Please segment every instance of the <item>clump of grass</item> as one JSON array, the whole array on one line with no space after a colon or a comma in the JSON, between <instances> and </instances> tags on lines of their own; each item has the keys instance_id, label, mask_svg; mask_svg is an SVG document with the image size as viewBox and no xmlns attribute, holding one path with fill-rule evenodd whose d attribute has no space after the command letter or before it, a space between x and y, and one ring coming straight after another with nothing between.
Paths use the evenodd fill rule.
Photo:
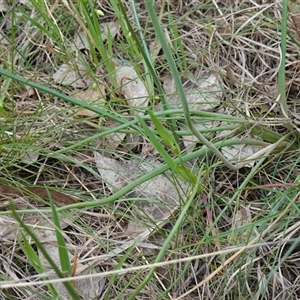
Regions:
<instances>
[{"instance_id":1,"label":"clump of grass","mask_svg":"<svg viewBox=\"0 0 300 300\"><path fill-rule=\"evenodd\" d=\"M49 299L57 296L56 286L39 259L38 253L45 250L24 216L52 216L61 258L56 264L47 257L58 278L71 276L65 285L72 299L83 297L74 284L82 268L88 268L97 273L85 277L105 276L106 280L100 291L103 299L188 299L277 299L299 299L298 280L298 222L299 142L297 124L298 69L299 31L297 24L299 12L297 5L285 1L281 3L219 3L207 0L151 3L111 1L94 4L86 1L49 3L37 1L17 5L2 20L0 71L1 77L0 104L0 177L0 187L16 187L34 185L50 187L81 200L65 207L42 209L33 205L29 208L16 203L13 209L3 204L0 217L14 217L22 234L16 239L3 238L2 253L10 256L1 267L1 295L8 299L30 298ZM131 217L131 203L126 196L135 187L163 173L173 177L175 182L186 181L190 187L189 192L182 198L176 211L145 240L125 247L128 237L125 229ZM162 164L115 192L109 191L96 169L92 151L106 152L116 159L133 161L145 153L152 148L152 153ZM52 76L63 63L78 72L83 64L91 86L105 85L105 104L101 107L73 97L74 86L52 81ZM194 82L204 72L217 75L222 91L220 105L209 111L196 111L189 106L184 84L186 80ZM117 63L131 65L149 91L149 104L144 115L136 116L136 108L127 104L115 77ZM240 144L265 147L250 169L242 162L236 163L225 157L221 149ZM170 74L174 78L181 105L174 109L163 89L164 78ZM106 141L115 133L126 133L128 137L113 149L107 149ZM181 139L187 135L196 135L199 141L192 153L185 150ZM120 26L116 35L108 30L105 39L102 24L117 21ZM86 36L87 46L83 50L74 45L76 34ZM100 116L77 117L73 108L90 110ZM197 130L194 124L215 121L218 126ZM139 142L132 148L129 136L138 136ZM28 280L19 286L9 281L16 278ZM155 111L157 100L161 103L162 110ZM110 254L122 244L124 250ZM2 194L7 202L12 198ZM16 222L7 219L11 227ZM181 123L189 125L182 130ZM49 225L40 221L40 227ZM34 285L33 278L41 280Z\"/></svg>"}]
</instances>

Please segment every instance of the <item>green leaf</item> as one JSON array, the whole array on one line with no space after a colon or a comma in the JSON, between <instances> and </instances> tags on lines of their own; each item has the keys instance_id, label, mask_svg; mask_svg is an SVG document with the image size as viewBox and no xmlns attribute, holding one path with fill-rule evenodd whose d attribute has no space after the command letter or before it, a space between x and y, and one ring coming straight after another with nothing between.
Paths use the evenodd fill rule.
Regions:
<instances>
[{"instance_id":1,"label":"green leaf","mask_svg":"<svg viewBox=\"0 0 300 300\"><path fill-rule=\"evenodd\" d=\"M138 115L137 117L138 119L150 141L162 157L169 167L175 174L177 165L174 161L172 157L169 155L155 135L149 128L146 124L144 120L142 120Z\"/></svg>"},{"instance_id":2,"label":"green leaf","mask_svg":"<svg viewBox=\"0 0 300 300\"><path fill-rule=\"evenodd\" d=\"M45 258L49 263L51 267L55 272L59 278L64 278L64 275L56 264L45 249L42 244L37 237L31 230L22 220L19 216L18 212L15 209L13 205L11 205L10 208L13 216L20 225L31 238L35 243L37 247L38 247ZM63 284L69 293L73 300L80 300L80 298L73 288L70 282L63 282Z\"/></svg>"},{"instance_id":3,"label":"green leaf","mask_svg":"<svg viewBox=\"0 0 300 300\"><path fill-rule=\"evenodd\" d=\"M181 179L194 185L196 184L197 178L192 171L188 168L182 165L177 165L176 170L177 168L177 176Z\"/></svg>"},{"instance_id":4,"label":"green leaf","mask_svg":"<svg viewBox=\"0 0 300 300\"><path fill-rule=\"evenodd\" d=\"M38 274L41 274L45 272L44 268L39 256L28 241L27 238L23 232L21 232L21 234L22 240L19 240L19 244L21 247L24 253L28 259L30 264L35 270ZM51 294L53 299L57 298L58 294L52 284L47 284L47 286Z\"/></svg>"},{"instance_id":5,"label":"green leaf","mask_svg":"<svg viewBox=\"0 0 300 300\"><path fill-rule=\"evenodd\" d=\"M152 111L148 111L149 114L152 121L155 126L158 133L167 146L170 147L171 151L178 156L180 155L180 150L179 146L176 141L176 140L170 131L169 131L164 127L163 126L159 120L153 113Z\"/></svg>"},{"instance_id":6,"label":"green leaf","mask_svg":"<svg viewBox=\"0 0 300 300\"><path fill-rule=\"evenodd\" d=\"M174 160L168 153L152 131L149 128L144 121L139 117L137 117L151 143L156 149L162 157L174 174L174 175L178 176L181 180L194 184L195 184L196 180L196 178L194 174L186 167L180 162L179 164L174 161ZM175 149L177 149L175 145Z\"/></svg>"},{"instance_id":7,"label":"green leaf","mask_svg":"<svg viewBox=\"0 0 300 300\"><path fill-rule=\"evenodd\" d=\"M41 273L44 272L44 269L42 264L38 255L32 247L28 241L27 238L23 232L21 232L22 240L19 240L19 244L29 261L31 265L36 271L37 273Z\"/></svg>"}]
</instances>

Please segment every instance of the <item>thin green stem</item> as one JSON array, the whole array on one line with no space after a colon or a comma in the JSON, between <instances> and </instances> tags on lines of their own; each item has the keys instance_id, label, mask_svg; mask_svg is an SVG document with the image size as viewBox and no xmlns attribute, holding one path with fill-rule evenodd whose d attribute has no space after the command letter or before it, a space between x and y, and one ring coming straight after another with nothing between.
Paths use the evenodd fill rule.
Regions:
<instances>
[{"instance_id":1,"label":"thin green stem","mask_svg":"<svg viewBox=\"0 0 300 300\"><path fill-rule=\"evenodd\" d=\"M200 180L201 180L203 172L205 172L203 165L202 168L199 170L196 182L191 193L183 207L172 229L168 235L165 241L154 262L154 264L160 262L163 258L174 236L174 235L178 233L178 229L186 216L186 214L188 210L192 204L195 198L199 191ZM156 269L156 267L152 267L149 272L145 278L133 292L128 299L130 300L134 300L139 293L142 289L152 277Z\"/></svg>"},{"instance_id":2,"label":"thin green stem","mask_svg":"<svg viewBox=\"0 0 300 300\"><path fill-rule=\"evenodd\" d=\"M288 1L283 0L285 1L282 1L282 12L281 33L281 60L278 75L278 89L280 96L279 101L282 113L283 113L284 117L289 118L288 113L288 109L286 101L285 77L285 73L286 51L286 45L287 27L288 5Z\"/></svg>"},{"instance_id":3,"label":"thin green stem","mask_svg":"<svg viewBox=\"0 0 300 300\"><path fill-rule=\"evenodd\" d=\"M152 171L147 173L124 187L112 195L103 199L97 201L85 202L80 202L62 207L57 208L57 212L65 211L69 209L90 208L97 207L116 201L131 191L136 187L141 184L169 170L171 168L165 164L159 167L158 167ZM210 149L204 146L202 148L194 152L185 155L179 158L174 159L174 163L183 163L200 157L210 152ZM231 140L223 141L216 143L216 148L226 147L241 144L249 143L264 146L269 144L260 141L254 140L244 139L246 140ZM24 210L18 212L22 213L35 213L42 210L32 209L34 210ZM10 213L8 210L4 212L0 212L0 215L6 215ZM47 209L42 211L45 213L53 212L51 210Z\"/></svg>"}]
</instances>

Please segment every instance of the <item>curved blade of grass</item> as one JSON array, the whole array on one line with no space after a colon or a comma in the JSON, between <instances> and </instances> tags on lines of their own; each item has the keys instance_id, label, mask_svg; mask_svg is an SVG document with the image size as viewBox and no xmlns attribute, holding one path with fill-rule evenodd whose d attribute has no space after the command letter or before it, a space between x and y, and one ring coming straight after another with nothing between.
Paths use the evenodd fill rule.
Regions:
<instances>
[{"instance_id":1,"label":"curved blade of grass","mask_svg":"<svg viewBox=\"0 0 300 300\"><path fill-rule=\"evenodd\" d=\"M28 85L41 91L62 99L67 102L79 107L88 109L96 113L100 115L98 116L106 117L119 123L129 125L133 124L134 123L129 123L128 120L120 116L115 114L108 111L103 108L99 108L91 105L87 102L75 99L69 96L63 94L59 92L40 84L26 79L11 72L7 70L0 68L0 75L2 75L15 80L26 85ZM133 129L139 130L139 128L138 127L133 125Z\"/></svg>"},{"instance_id":2,"label":"curved blade of grass","mask_svg":"<svg viewBox=\"0 0 300 300\"><path fill-rule=\"evenodd\" d=\"M234 165L224 157L222 153L210 142L199 132L197 131L192 122L186 97L176 65L169 46L166 40L161 27L158 21L154 8L152 1L146 1L145 4L146 5L156 33L160 41L162 48L164 52L176 85L183 109L186 122L188 126L191 131L199 140L202 143L208 148L210 149L212 153L218 157L227 167L234 170L238 170L240 167Z\"/></svg>"},{"instance_id":3,"label":"curved blade of grass","mask_svg":"<svg viewBox=\"0 0 300 300\"><path fill-rule=\"evenodd\" d=\"M75 99L50 88L24 78L4 69L0 68L0 74L7 77L51 95L59 98L67 102L79 107L88 109L100 115L98 117L106 117L121 124L122 125L116 127L94 135L55 152L57 154L64 152L64 153L70 150L93 141L94 140L120 130L130 127L134 130L140 132L140 128L135 125L139 122L137 118L133 120L129 121L121 116L110 112L106 109L93 106L86 102ZM242 123L248 128L251 127L253 133L260 136L264 139L270 142L275 142L281 138L281 135L263 126L258 125L253 128L254 122L247 121L245 125L245 120L236 117L201 111L193 111L190 112L194 115L203 116L206 118L210 117L214 119L218 118L220 120L229 122ZM170 115L183 113L181 109L172 109L172 110L157 112L154 114L157 116L164 116L168 117ZM143 116L142 119L147 119L151 117ZM237 138L236 143L240 145L240 141ZM257 144L258 140L253 140L254 144ZM248 144L250 140L246 139ZM235 142L232 139L230 143Z\"/></svg>"},{"instance_id":4,"label":"curved blade of grass","mask_svg":"<svg viewBox=\"0 0 300 300\"><path fill-rule=\"evenodd\" d=\"M64 211L69 209L80 208L91 208L99 206L116 201L118 199L131 191L136 187L141 184L169 170L169 165L165 164L156 168L152 171L140 177L116 192L112 195L105 198L97 201L85 202L80 202L72 204L57 208L56 211L59 212ZM218 148L225 147L236 145L247 144L262 146L268 146L269 144L257 140L249 139L245 139L243 140L228 140L219 142L214 145ZM200 157L208 153L209 149L205 146L200 149L194 152L185 155L180 158L173 159L176 164L183 163ZM26 210L18 210L19 213L36 213L36 210L32 209ZM71 159L67 156L60 155L61 160L69 161ZM11 214L11 211L7 211L3 212L0 212L0 215L4 215ZM51 210L47 209L42 211L45 213L51 213ZM287 150L291 144L287 144ZM277 146L281 146L278 143Z\"/></svg>"}]
</instances>

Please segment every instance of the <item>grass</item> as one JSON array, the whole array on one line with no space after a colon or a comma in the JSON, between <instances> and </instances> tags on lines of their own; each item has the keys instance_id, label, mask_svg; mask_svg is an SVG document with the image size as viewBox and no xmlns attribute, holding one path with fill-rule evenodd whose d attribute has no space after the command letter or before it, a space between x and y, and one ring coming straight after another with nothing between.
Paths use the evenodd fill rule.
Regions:
<instances>
[{"instance_id":1,"label":"grass","mask_svg":"<svg viewBox=\"0 0 300 300\"><path fill-rule=\"evenodd\" d=\"M0 299L256 299L299 299L299 293L299 193L299 162L298 95L299 9L296 3L291 2L256 4L242 1L234 5L209 0L178 2L106 1L95 3L88 1L46 3L32 0L15 6L2 17L0 41L0 159L1 231ZM75 96L89 89L97 93L102 102L87 95L79 99ZM100 166L97 160L101 153L115 165ZM53 76L62 65L69 69L57 79ZM147 95L131 87L138 83L144 85ZM120 69L133 68L118 81ZM174 187L163 193L163 186L170 183ZM241 147L238 154L232 154L232 147ZM112 181L106 176L115 168ZM185 147L188 139L193 141L190 148ZM42 188L32 193L32 185ZM212 78L217 78L213 85L208 84ZM175 81L171 84L166 82L170 77Z\"/></svg>"}]
</instances>

